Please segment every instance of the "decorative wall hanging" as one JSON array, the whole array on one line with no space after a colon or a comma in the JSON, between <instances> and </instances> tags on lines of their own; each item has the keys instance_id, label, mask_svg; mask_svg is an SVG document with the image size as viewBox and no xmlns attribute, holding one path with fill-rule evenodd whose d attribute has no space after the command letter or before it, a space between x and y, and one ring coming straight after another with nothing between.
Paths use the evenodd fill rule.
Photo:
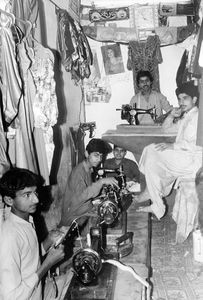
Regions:
<instances>
[{"instance_id":1,"label":"decorative wall hanging","mask_svg":"<svg viewBox=\"0 0 203 300\"><path fill-rule=\"evenodd\" d=\"M80 20L80 0L66 0L66 5L67 9L66 9L70 15L73 19L79 22Z\"/></svg>"},{"instance_id":2,"label":"decorative wall hanging","mask_svg":"<svg viewBox=\"0 0 203 300\"><path fill-rule=\"evenodd\" d=\"M91 83L87 82L84 87L84 91L86 106L87 104L96 103L109 103L111 96L111 88L109 80L107 76L106 76L104 77L103 77L98 81L96 85L94 85Z\"/></svg>"},{"instance_id":3,"label":"decorative wall hanging","mask_svg":"<svg viewBox=\"0 0 203 300\"><path fill-rule=\"evenodd\" d=\"M197 0L192 3L193 7L193 11L190 4L185 6L182 4L172 3L148 4L136 4L128 6L128 20L120 19L119 21L111 19L108 13L108 9L97 8L92 10L90 6L81 6L81 15L80 24L82 24L84 32L88 37L101 42L106 42L125 43L127 44L132 41L146 41L149 36L158 35L160 39L161 45L169 45L179 43L193 33L197 31L198 27L197 22L199 18L199 4L200 0ZM176 25L171 25L176 20L173 18L188 20L183 23ZM94 18L91 23L89 20L90 12L95 12ZM102 11L107 13L103 17L98 13ZM118 8L122 10L127 8ZM114 12L117 10L114 7ZM111 22L104 22L106 21L113 21ZM169 27L169 20L171 24Z\"/></svg>"},{"instance_id":4,"label":"decorative wall hanging","mask_svg":"<svg viewBox=\"0 0 203 300\"><path fill-rule=\"evenodd\" d=\"M111 21L115 21L129 19L129 8L127 7L122 7L120 8L114 8L102 9L90 10L89 13L89 20L92 22L98 22Z\"/></svg>"},{"instance_id":5,"label":"decorative wall hanging","mask_svg":"<svg viewBox=\"0 0 203 300\"><path fill-rule=\"evenodd\" d=\"M137 33L135 28L119 27L115 27L106 26L108 27L100 26L83 26L84 33L89 37L98 41L111 42L118 42L127 43L130 41L137 40Z\"/></svg>"},{"instance_id":6,"label":"decorative wall hanging","mask_svg":"<svg viewBox=\"0 0 203 300\"><path fill-rule=\"evenodd\" d=\"M111 75L120 73L124 72L124 66L121 52L120 45L116 44L114 44L112 45L102 46L101 48L103 59L105 71L106 75Z\"/></svg>"},{"instance_id":7,"label":"decorative wall hanging","mask_svg":"<svg viewBox=\"0 0 203 300\"><path fill-rule=\"evenodd\" d=\"M90 68L91 74L89 78L88 79L84 79L83 83L84 85L84 89L85 101L86 105L94 102L95 103L108 103L111 97L111 90L109 80L107 76L103 77L101 77L101 71L100 73L99 63L97 55L96 49L92 49L93 59L93 64Z\"/></svg>"},{"instance_id":8,"label":"decorative wall hanging","mask_svg":"<svg viewBox=\"0 0 203 300\"><path fill-rule=\"evenodd\" d=\"M159 14L163 16L180 15L184 15L191 16L195 15L195 7L193 3L180 4L176 3L160 3L159 6Z\"/></svg>"}]
</instances>

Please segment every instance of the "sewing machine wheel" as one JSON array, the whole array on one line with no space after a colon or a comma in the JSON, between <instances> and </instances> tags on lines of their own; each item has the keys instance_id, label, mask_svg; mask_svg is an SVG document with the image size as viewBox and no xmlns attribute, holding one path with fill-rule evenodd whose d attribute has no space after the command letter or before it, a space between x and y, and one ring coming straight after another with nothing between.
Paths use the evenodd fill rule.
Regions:
<instances>
[{"instance_id":1,"label":"sewing machine wheel","mask_svg":"<svg viewBox=\"0 0 203 300\"><path fill-rule=\"evenodd\" d=\"M100 271L102 267L102 264L101 259L98 253L92 249L91 248L87 248L85 249L81 249L76 252L73 256L72 261L72 266L78 278L82 283L87 284L91 283L96 277L97 275Z\"/></svg>"},{"instance_id":2,"label":"sewing machine wheel","mask_svg":"<svg viewBox=\"0 0 203 300\"><path fill-rule=\"evenodd\" d=\"M116 203L113 202L109 200L105 200L99 205L98 209L98 213L101 219L103 219L106 224L108 225L112 224L117 217L119 213L119 209Z\"/></svg>"}]
</instances>

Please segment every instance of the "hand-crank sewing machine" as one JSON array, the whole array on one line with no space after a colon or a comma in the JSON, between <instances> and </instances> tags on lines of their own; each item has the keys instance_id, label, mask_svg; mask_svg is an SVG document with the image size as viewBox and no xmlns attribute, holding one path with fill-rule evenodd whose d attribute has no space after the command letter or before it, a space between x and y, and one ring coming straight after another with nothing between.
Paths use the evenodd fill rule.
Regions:
<instances>
[{"instance_id":1,"label":"hand-crank sewing machine","mask_svg":"<svg viewBox=\"0 0 203 300\"><path fill-rule=\"evenodd\" d=\"M157 116L156 113L156 109L155 107L148 109L141 109L136 107L136 103L135 102L134 106L128 105L122 105L122 108L120 109L116 109L116 111L121 111L121 119L123 120L127 120L130 125L139 125L139 117L138 119L139 114L149 114L155 122Z\"/></svg>"}]
</instances>

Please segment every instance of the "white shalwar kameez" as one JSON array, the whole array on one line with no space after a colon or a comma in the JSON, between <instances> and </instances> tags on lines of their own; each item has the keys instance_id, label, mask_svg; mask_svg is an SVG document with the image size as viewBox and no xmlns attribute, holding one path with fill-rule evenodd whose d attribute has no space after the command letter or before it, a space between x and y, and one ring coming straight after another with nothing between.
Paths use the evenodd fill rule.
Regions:
<instances>
[{"instance_id":1,"label":"white shalwar kameez","mask_svg":"<svg viewBox=\"0 0 203 300\"><path fill-rule=\"evenodd\" d=\"M35 230L33 226L32 216L28 222L12 213L10 213L7 219L2 223L0 252L0 283L2 296L4 300L40 300L42 295L41 292L41 283L39 283L39 279L36 272L40 265L40 260L38 242Z\"/></svg>"},{"instance_id":2,"label":"white shalwar kameez","mask_svg":"<svg viewBox=\"0 0 203 300\"><path fill-rule=\"evenodd\" d=\"M139 164L140 171L145 175L147 187L151 198L152 203L151 208L153 212L159 220L165 213L165 206L161 197L167 196L170 192L173 185L177 179L186 178L194 178L198 170L202 165L202 147L196 145L197 124L198 118L198 107L193 107L189 112L185 114L183 119L179 120L178 131L174 145L174 149L168 149L161 151L156 149L154 143L144 148Z\"/></svg>"}]
</instances>

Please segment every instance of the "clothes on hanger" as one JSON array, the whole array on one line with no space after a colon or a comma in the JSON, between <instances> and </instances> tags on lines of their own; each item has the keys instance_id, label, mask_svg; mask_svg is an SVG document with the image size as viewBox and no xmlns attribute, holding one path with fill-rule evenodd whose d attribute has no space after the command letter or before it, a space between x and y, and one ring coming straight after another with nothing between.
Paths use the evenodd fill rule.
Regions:
<instances>
[{"instance_id":1,"label":"clothes on hanger","mask_svg":"<svg viewBox=\"0 0 203 300\"><path fill-rule=\"evenodd\" d=\"M34 59L30 69L33 77L36 90L35 96L33 99L34 123L35 130L42 129L45 146L48 166L48 170L50 173L52 161L54 149L53 135L53 131L52 127L57 123L58 114L58 110L56 94L55 90L54 69L54 56L50 49L43 47L40 43L34 42ZM38 144L36 147L38 148Z\"/></svg>"},{"instance_id":2,"label":"clothes on hanger","mask_svg":"<svg viewBox=\"0 0 203 300\"><path fill-rule=\"evenodd\" d=\"M26 28L27 30L26 22L21 22L24 20L30 21L32 23L30 24L35 24L35 22L36 22L39 10L39 7L38 0L28 0L24 1L20 0L16 0L11 2L11 10L14 15L15 15L16 19L16 25L18 25L24 33L25 35L26 33Z\"/></svg>"},{"instance_id":3,"label":"clothes on hanger","mask_svg":"<svg viewBox=\"0 0 203 300\"><path fill-rule=\"evenodd\" d=\"M10 152L12 163L16 166L28 169L43 176L47 185L49 185L49 175L51 167L54 148L52 127L57 123L58 111L55 91L54 70L53 72L54 62L54 56L50 49L45 48L34 39L31 34L32 24L28 21L18 19L21 23L25 25L25 33L15 24L17 20L13 20L12 14L6 13L3 19L3 26L0 21L0 29L1 33L0 42L1 67L0 71L1 83L1 88L3 96L3 115L8 125L15 128L15 133L10 144ZM34 48L31 48L28 43L30 37L33 42ZM11 151L11 144L13 145Z\"/></svg>"},{"instance_id":4,"label":"clothes on hanger","mask_svg":"<svg viewBox=\"0 0 203 300\"><path fill-rule=\"evenodd\" d=\"M158 64L162 62L162 57L160 47L160 41L158 35L153 35L155 36L148 36L146 41L138 42L140 41L130 41L129 44L128 57L127 66L128 70L132 70L134 72L133 73L134 90L136 94L138 91L137 83L136 82L136 78L138 71L143 70L149 70L152 75L154 80L153 81L153 89L157 91L160 91L159 79L159 75Z\"/></svg>"}]
</instances>

